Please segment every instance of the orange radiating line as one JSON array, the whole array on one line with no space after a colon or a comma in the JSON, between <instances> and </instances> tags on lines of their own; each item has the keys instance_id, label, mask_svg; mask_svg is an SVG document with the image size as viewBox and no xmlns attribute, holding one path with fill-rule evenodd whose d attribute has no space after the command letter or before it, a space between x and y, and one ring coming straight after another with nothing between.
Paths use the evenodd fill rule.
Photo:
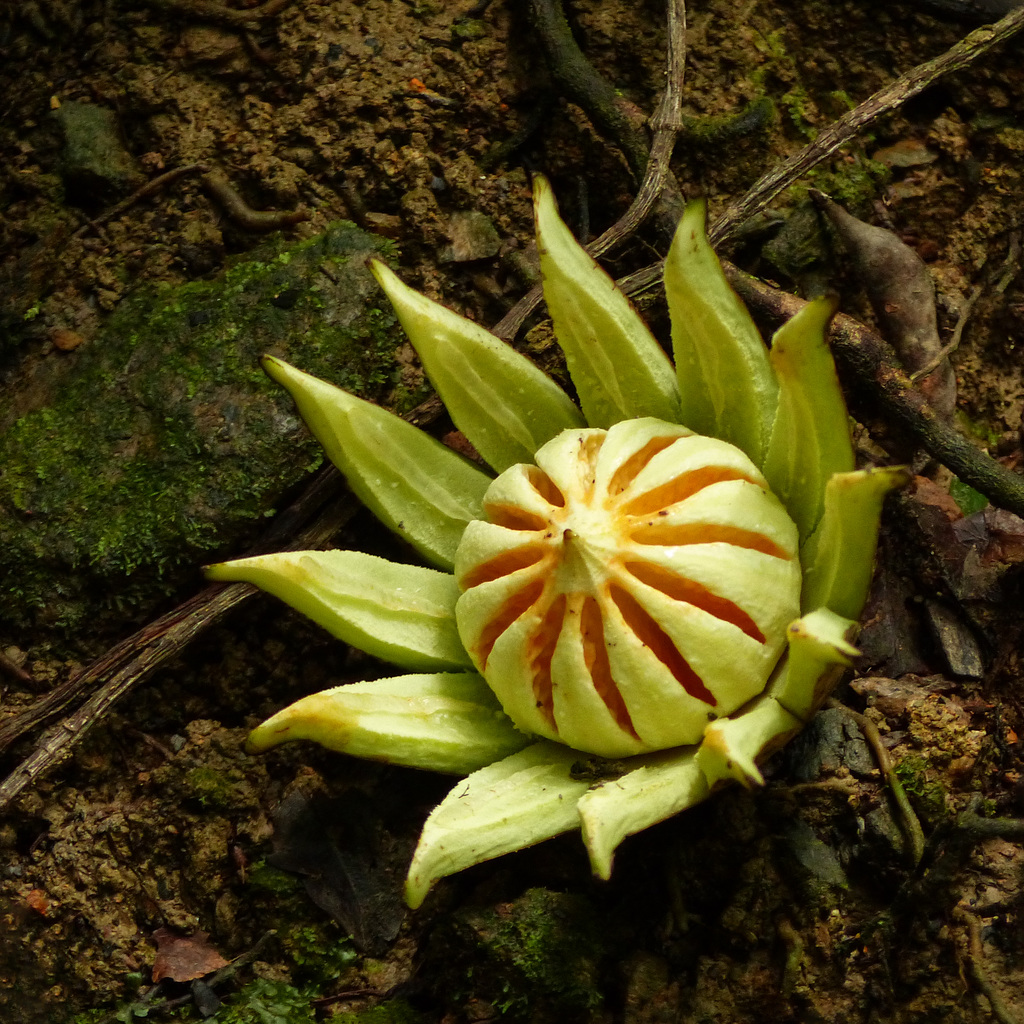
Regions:
<instances>
[{"instance_id":1,"label":"orange radiating line","mask_svg":"<svg viewBox=\"0 0 1024 1024\"><path fill-rule=\"evenodd\" d=\"M772 540L762 534L737 527L704 523L692 523L673 525L655 522L645 522L631 531L630 538L639 544L674 546L722 542L748 550L755 550L773 557L790 560L792 556Z\"/></svg>"},{"instance_id":2,"label":"orange radiating line","mask_svg":"<svg viewBox=\"0 0 1024 1024\"><path fill-rule=\"evenodd\" d=\"M458 581L460 588L464 591L476 586L510 575L515 572L536 564L550 551L542 545L534 544L516 547L469 569Z\"/></svg>"},{"instance_id":3,"label":"orange radiating line","mask_svg":"<svg viewBox=\"0 0 1024 1024\"><path fill-rule=\"evenodd\" d=\"M611 713L620 727L635 738L639 739L622 696L612 675L604 634L603 616L594 596L585 595L580 618L581 636L585 663L590 674L596 691Z\"/></svg>"},{"instance_id":4,"label":"orange radiating line","mask_svg":"<svg viewBox=\"0 0 1024 1024\"><path fill-rule=\"evenodd\" d=\"M710 466L685 473L631 500L622 510L626 515L647 515L682 501L711 484L725 481L740 480L756 483L743 473L730 467Z\"/></svg>"},{"instance_id":5,"label":"orange radiating line","mask_svg":"<svg viewBox=\"0 0 1024 1024\"><path fill-rule=\"evenodd\" d=\"M616 583L610 586L610 595L627 625L636 635L669 670L687 693L713 707L717 704L716 698L685 659L671 638L629 592Z\"/></svg>"},{"instance_id":6,"label":"orange radiating line","mask_svg":"<svg viewBox=\"0 0 1024 1024\"><path fill-rule=\"evenodd\" d=\"M544 588L544 580L536 578L526 583L505 601L492 616L473 648L479 663L485 667L494 645L500 636L536 602Z\"/></svg>"},{"instance_id":7,"label":"orange radiating line","mask_svg":"<svg viewBox=\"0 0 1024 1024\"><path fill-rule=\"evenodd\" d=\"M533 676L533 689L537 707L548 722L551 728L557 731L553 703L553 684L551 674L551 665L556 646L560 636L565 615L566 599L565 594L560 594L548 609L536 631L532 634L528 641L527 654Z\"/></svg>"},{"instance_id":8,"label":"orange radiating line","mask_svg":"<svg viewBox=\"0 0 1024 1024\"><path fill-rule=\"evenodd\" d=\"M533 488L552 506L561 508L565 506L565 497L561 491L544 471L535 466L528 466L527 471L527 477Z\"/></svg>"},{"instance_id":9,"label":"orange radiating line","mask_svg":"<svg viewBox=\"0 0 1024 1024\"><path fill-rule=\"evenodd\" d=\"M633 561L624 563L624 568L638 580L659 591L672 599L688 603L736 626L753 639L763 644L766 638L752 618L735 603L714 593L702 585L672 571L648 562Z\"/></svg>"},{"instance_id":10,"label":"orange radiating line","mask_svg":"<svg viewBox=\"0 0 1024 1024\"><path fill-rule=\"evenodd\" d=\"M680 439L677 435L670 437L657 437L650 440L639 450L622 463L613 475L607 489L608 494L613 497L624 491L651 459Z\"/></svg>"},{"instance_id":11,"label":"orange radiating line","mask_svg":"<svg viewBox=\"0 0 1024 1024\"><path fill-rule=\"evenodd\" d=\"M488 519L496 525L513 530L535 532L548 529L549 524L547 518L537 513L525 510L517 506L487 502L484 506L484 512Z\"/></svg>"}]
</instances>

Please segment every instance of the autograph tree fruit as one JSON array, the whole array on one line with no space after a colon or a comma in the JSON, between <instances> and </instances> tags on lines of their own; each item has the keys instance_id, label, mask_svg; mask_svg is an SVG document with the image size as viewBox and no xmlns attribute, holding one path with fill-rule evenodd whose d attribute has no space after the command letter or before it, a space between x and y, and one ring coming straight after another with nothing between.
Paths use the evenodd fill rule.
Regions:
<instances>
[{"instance_id":1,"label":"autograph tree fruit","mask_svg":"<svg viewBox=\"0 0 1024 1024\"><path fill-rule=\"evenodd\" d=\"M703 204L688 206L665 263L665 287L672 324L674 367L630 304L559 219L550 187L539 177L533 196L545 296L580 406L530 361L483 329L408 288L382 263L372 268L454 421L494 473L475 465L398 417L269 356L265 370L289 390L306 422L362 501L434 567L398 564L355 551L305 551L244 559L210 567L211 579L252 582L299 609L339 638L412 673L339 687L298 700L251 732L247 749L258 753L288 740L309 739L351 755L463 776L425 824L407 879L406 901L417 907L439 877L580 827L595 873L607 879L616 847L625 837L692 806L725 780L762 783L757 762L805 725L856 651L852 644L870 580L882 501L905 477L903 469L855 469L847 414L824 335L834 307L827 299L810 303L765 345L705 238ZM617 759L603 771L579 771L596 759Z\"/></svg>"}]
</instances>

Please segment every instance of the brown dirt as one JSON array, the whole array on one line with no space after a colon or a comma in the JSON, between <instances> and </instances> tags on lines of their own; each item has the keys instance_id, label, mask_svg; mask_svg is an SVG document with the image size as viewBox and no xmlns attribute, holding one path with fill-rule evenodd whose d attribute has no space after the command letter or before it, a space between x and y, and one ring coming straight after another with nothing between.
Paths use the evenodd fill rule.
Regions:
<instances>
[{"instance_id":1,"label":"brown dirt","mask_svg":"<svg viewBox=\"0 0 1024 1024\"><path fill-rule=\"evenodd\" d=\"M302 1021L337 1013L384 1007L375 1020L479 1021L496 1019L627 1021L980 1021L992 1019L986 984L1006 1019L1024 1019L1024 960L1020 934L1021 848L1003 838L965 844L922 879L907 865L893 807L853 728L812 731L774 762L766 792L732 791L625 844L611 884L591 882L575 836L466 872L405 920L393 947L379 893L395 890L419 825L444 782L297 748L253 760L241 752L244 730L295 696L381 670L267 600L228 620L116 708L64 764L27 790L0 825L0 1018L14 1022L99 1019L149 990L158 928L205 933L226 958L242 954L273 928L277 934L216 995L263 999L277 1015L217 1019ZM12 388L34 361L65 359L138 284L208 277L256 243L188 175L94 229L86 224L120 197L89 190L64 197L50 97L113 109L139 180L197 161L219 167L253 208L309 211L288 237L309 237L345 217L398 242L405 280L483 323L494 323L523 291L532 248L528 168L551 177L569 223L597 234L623 213L635 189L621 154L553 90L519 3L296 0L248 32L154 2L17 0L0 12L2 264L0 380ZM902 675L903 691L866 687L840 695L875 719L928 835L940 834L976 795L985 813L1021 817L1022 665L1018 523L963 517L921 488L890 519L875 620L900 623L872 647L874 676ZM947 339L972 288L980 287L956 361L961 425L1018 467L1024 380L1020 255L1024 76L1017 42L927 92L817 173L814 182L863 217L892 228L926 257L937 284L941 331ZM692 5L684 108L690 116L726 115L764 94L776 104L771 124L739 135L712 128L680 145L673 168L684 189L721 210L818 128L901 72L952 45L970 26L936 19L916 4L711 1ZM662 81L662 5L651 0L578 0L570 17L583 49L626 99L651 112ZM294 876L270 865L274 810L283 799L366 800L325 848L350 886L342 926L309 900ZM0 648L49 686L121 637L83 634L64 640L0 635ZM980 641L983 677L956 679L928 621L929 601L949 609L957 630ZM482 211L500 236L499 255L463 262L450 260L454 214ZM750 269L794 285L760 253L764 235L749 234L734 255ZM649 262L657 240L642 235L610 262L617 275ZM927 156L884 176L871 155L895 145ZM494 165L494 153L548 101L551 108L522 146ZM33 690L6 679L4 713L31 703ZM370 524L358 518L341 542L366 547ZM869 315L854 282L847 281L846 308ZM155 998L190 997L186 982L166 983ZM5 755L11 767L31 749L23 741ZM783 211L803 201L796 189L775 206ZM371 953L352 951L350 930Z\"/></svg>"}]
</instances>

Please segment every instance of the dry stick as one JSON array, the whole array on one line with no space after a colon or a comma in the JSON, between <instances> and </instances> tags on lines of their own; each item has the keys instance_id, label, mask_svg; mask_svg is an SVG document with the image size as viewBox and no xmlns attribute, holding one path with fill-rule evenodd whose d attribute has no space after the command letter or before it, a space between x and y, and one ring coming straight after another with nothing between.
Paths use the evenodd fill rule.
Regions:
<instances>
[{"instance_id":1,"label":"dry stick","mask_svg":"<svg viewBox=\"0 0 1024 1024\"><path fill-rule=\"evenodd\" d=\"M103 678L107 679L83 704L41 736L32 752L0 784L0 810L4 809L28 784L66 758L74 747L113 704L232 609L259 591L247 584L212 585L113 648L62 688L62 694L42 698L11 722L5 724L8 733L19 734L68 704L81 690ZM340 475L333 469L321 474L294 505L278 518L260 548L277 541L312 507L319 508L325 499L341 491ZM330 504L291 544L279 545L291 550L323 544L358 508L355 498ZM107 678L114 665L117 669Z\"/></svg>"},{"instance_id":2,"label":"dry stick","mask_svg":"<svg viewBox=\"0 0 1024 1024\"><path fill-rule=\"evenodd\" d=\"M801 176L826 159L841 146L879 117L891 111L947 74L968 67L995 45L1010 38L1024 27L1024 5L994 24L977 29L937 58L917 66L868 98L851 111L823 130L814 141L760 179L743 197L712 225L709 236L713 243L721 244L732 236L740 225ZM510 341L520 326L541 301L541 289L535 289L522 299L501 322L495 332ZM645 287L660 279L660 265L655 265L653 276ZM622 146L622 140L613 136L613 141Z\"/></svg>"},{"instance_id":3,"label":"dry stick","mask_svg":"<svg viewBox=\"0 0 1024 1024\"><path fill-rule=\"evenodd\" d=\"M841 369L853 376L873 398L881 398L884 415L904 429L931 455L995 504L1024 518L1024 477L1012 472L977 448L961 434L938 419L924 396L912 383L902 368L895 353L885 340L852 317L840 313L833 320L828 339ZM790 318L806 305L803 300L759 281L729 264L723 263L730 282L749 307L780 320Z\"/></svg>"},{"instance_id":4,"label":"dry stick","mask_svg":"<svg viewBox=\"0 0 1024 1024\"><path fill-rule=\"evenodd\" d=\"M585 249L596 258L608 251L637 229L670 182L674 185L670 161L678 133L681 127L682 93L686 54L686 13L685 0L667 0L667 23L666 88L657 111L652 119L653 140L642 183L636 197L624 215ZM491 331L498 337L511 342L527 318L543 299L542 290L538 285L520 299Z\"/></svg>"},{"instance_id":5,"label":"dry stick","mask_svg":"<svg viewBox=\"0 0 1024 1024\"><path fill-rule=\"evenodd\" d=\"M276 15L292 0L268 0L258 7L247 9L230 8L211 0L142 0L147 5L234 28L249 29L257 27L262 19Z\"/></svg>"},{"instance_id":6,"label":"dry stick","mask_svg":"<svg viewBox=\"0 0 1024 1024\"><path fill-rule=\"evenodd\" d=\"M244 583L208 588L169 614L158 619L126 642L139 650L139 654L114 674L77 709L42 735L31 754L18 765L0 785L0 810L4 809L25 787L50 768L64 760L92 726L96 724L115 702L132 688L138 680L147 676L229 610L257 591Z\"/></svg>"},{"instance_id":7,"label":"dry stick","mask_svg":"<svg viewBox=\"0 0 1024 1024\"><path fill-rule=\"evenodd\" d=\"M997 44L1010 38L1024 27L1024 7L1019 7L994 24L982 27L969 34L943 54L910 70L825 128L812 143L766 174L710 228L709 237L713 244L719 244L731 237L740 225L756 213L797 179L833 153L874 120L899 106L931 85L942 76L968 67Z\"/></svg>"},{"instance_id":8,"label":"dry stick","mask_svg":"<svg viewBox=\"0 0 1024 1024\"><path fill-rule=\"evenodd\" d=\"M830 708L839 708L857 724L874 756L884 781L893 797L906 842L904 852L911 866L916 868L922 859L925 848L925 839L922 827L898 776L895 771L878 729L873 721L834 699L827 701Z\"/></svg>"},{"instance_id":9,"label":"dry stick","mask_svg":"<svg viewBox=\"0 0 1024 1024\"><path fill-rule=\"evenodd\" d=\"M254 232L267 232L282 229L310 219L309 213L303 208L293 211L263 211L253 209L221 173L212 171L202 175L202 185L207 194L218 202L230 220L243 229Z\"/></svg>"},{"instance_id":10,"label":"dry stick","mask_svg":"<svg viewBox=\"0 0 1024 1024\"><path fill-rule=\"evenodd\" d=\"M669 183L676 189L674 176L669 167L677 136L682 126L682 90L685 70L686 50L686 13L685 0L667 0L667 55L666 88L652 121L653 140L642 183L636 197L624 216L586 248L596 258L610 249L637 229Z\"/></svg>"},{"instance_id":11,"label":"dry stick","mask_svg":"<svg viewBox=\"0 0 1024 1024\"><path fill-rule=\"evenodd\" d=\"M975 285L959 312L958 319L948 344L925 366L911 374L911 380L915 382L926 376L946 358L958 349L966 325L974 306L982 294L985 286L980 283ZM1015 230L1010 233L1009 250L1002 266L1000 279L993 288L996 294L1002 294L1012 281L1020 268L1021 249L1020 230Z\"/></svg>"},{"instance_id":12,"label":"dry stick","mask_svg":"<svg viewBox=\"0 0 1024 1024\"><path fill-rule=\"evenodd\" d=\"M567 98L580 105L598 128L617 142L637 182L643 179L648 158L647 144L642 131L625 110L622 101L610 83L597 73L575 41L565 17L560 0L529 0L529 12L541 45L544 49L552 76Z\"/></svg>"},{"instance_id":13,"label":"dry stick","mask_svg":"<svg viewBox=\"0 0 1024 1024\"><path fill-rule=\"evenodd\" d=\"M953 910L953 917L966 926L968 943L964 956L968 974L975 987L988 1001L993 1015L1000 1024L1020 1024L1020 1020L1012 1011L992 984L984 969L984 953L981 932L981 919L961 903Z\"/></svg>"},{"instance_id":14,"label":"dry stick","mask_svg":"<svg viewBox=\"0 0 1024 1024\"><path fill-rule=\"evenodd\" d=\"M201 615L204 602L194 598L110 649L76 675L53 689L15 715L0 723L0 753L17 738L70 705L79 694L136 658L142 648L159 637L168 625L191 614ZM294 542L293 538L299 530L313 529L309 522L329 503L346 492L341 477L336 469L330 467L315 476L305 490L290 506L278 515L255 547L246 552L247 556L275 550ZM209 588L202 593L209 600L220 588Z\"/></svg>"},{"instance_id":15,"label":"dry stick","mask_svg":"<svg viewBox=\"0 0 1024 1024\"><path fill-rule=\"evenodd\" d=\"M209 169L206 164L196 163L174 168L145 183L131 195L113 206L95 218L86 222L73 233L72 238L76 238L86 233L89 229L98 230L103 223L122 212L141 200L159 191L179 178L192 174L205 174Z\"/></svg>"}]
</instances>

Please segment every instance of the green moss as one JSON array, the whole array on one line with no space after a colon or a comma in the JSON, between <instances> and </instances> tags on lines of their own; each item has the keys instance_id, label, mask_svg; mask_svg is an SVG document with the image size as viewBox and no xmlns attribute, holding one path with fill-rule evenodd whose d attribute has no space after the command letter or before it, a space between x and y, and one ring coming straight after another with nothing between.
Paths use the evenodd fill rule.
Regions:
<instances>
[{"instance_id":1,"label":"green moss","mask_svg":"<svg viewBox=\"0 0 1024 1024\"><path fill-rule=\"evenodd\" d=\"M838 203L853 212L865 209L891 177L891 171L885 164L871 159L861 150L846 153L830 166L819 166L808 175L811 186L825 193Z\"/></svg>"},{"instance_id":2,"label":"green moss","mask_svg":"<svg viewBox=\"0 0 1024 1024\"><path fill-rule=\"evenodd\" d=\"M923 756L911 754L903 757L894 769L895 773L912 804L914 810L929 828L934 828L947 814L947 808L945 792L941 782L929 781L929 769L928 762Z\"/></svg>"},{"instance_id":3,"label":"green moss","mask_svg":"<svg viewBox=\"0 0 1024 1024\"><path fill-rule=\"evenodd\" d=\"M330 1017L332 1024L420 1024L423 1018L404 999L394 999L360 1011L343 1012Z\"/></svg>"},{"instance_id":4,"label":"green moss","mask_svg":"<svg viewBox=\"0 0 1024 1024\"><path fill-rule=\"evenodd\" d=\"M482 999L513 1019L525 1019L540 1014L552 1014L575 1019L587 1019L601 1006L600 965L606 949L603 925L590 904L583 897L534 888L513 902L492 910L465 912L455 920L451 947L445 950L446 965L441 974L460 999ZM462 971L461 977L449 977L452 971Z\"/></svg>"},{"instance_id":5,"label":"green moss","mask_svg":"<svg viewBox=\"0 0 1024 1024\"><path fill-rule=\"evenodd\" d=\"M311 1002L312 998L310 994L285 983L261 979L257 979L240 990L230 1001L230 1005L225 1006L210 1019L218 1024L313 1024L316 1018Z\"/></svg>"},{"instance_id":6,"label":"green moss","mask_svg":"<svg viewBox=\"0 0 1024 1024\"><path fill-rule=\"evenodd\" d=\"M185 782L191 797L205 807L221 810L227 810L239 804L235 797L237 780L231 779L230 774L205 766L197 766L186 773Z\"/></svg>"},{"instance_id":7,"label":"green moss","mask_svg":"<svg viewBox=\"0 0 1024 1024\"><path fill-rule=\"evenodd\" d=\"M721 115L711 115L703 117L683 117L683 129L687 143L696 146L718 146L740 138L765 132L771 127L775 112L775 106L770 98L763 96L745 105L739 112Z\"/></svg>"},{"instance_id":8,"label":"green moss","mask_svg":"<svg viewBox=\"0 0 1024 1024\"><path fill-rule=\"evenodd\" d=\"M253 887L278 896L292 895L302 889L302 884L297 875L287 872L268 864L265 860L257 860L249 869L247 876L248 884Z\"/></svg>"},{"instance_id":9,"label":"green moss","mask_svg":"<svg viewBox=\"0 0 1024 1024\"><path fill-rule=\"evenodd\" d=\"M982 510L988 506L989 502L985 496L955 476L950 483L950 495L966 517Z\"/></svg>"},{"instance_id":10,"label":"green moss","mask_svg":"<svg viewBox=\"0 0 1024 1024\"><path fill-rule=\"evenodd\" d=\"M378 398L395 374L394 351L402 339L391 313L377 307L379 293L364 264L368 255L390 255L391 245L344 223L278 253L271 247L229 269L221 281L192 283L129 300L117 310L99 337L75 354L73 375L54 382L52 403L21 418L0 436L0 616L17 625L74 627L88 615L91 626L105 612L120 615L152 604L198 565L252 532L288 490L320 462L319 448L305 433L287 396L262 375L258 356L268 350L365 397Z\"/></svg>"},{"instance_id":11,"label":"green moss","mask_svg":"<svg viewBox=\"0 0 1024 1024\"><path fill-rule=\"evenodd\" d=\"M332 922L295 926L280 938L282 947L293 963L300 980L319 987L336 980L344 970L357 960L358 956L348 936L340 934L338 927Z\"/></svg>"}]
</instances>

